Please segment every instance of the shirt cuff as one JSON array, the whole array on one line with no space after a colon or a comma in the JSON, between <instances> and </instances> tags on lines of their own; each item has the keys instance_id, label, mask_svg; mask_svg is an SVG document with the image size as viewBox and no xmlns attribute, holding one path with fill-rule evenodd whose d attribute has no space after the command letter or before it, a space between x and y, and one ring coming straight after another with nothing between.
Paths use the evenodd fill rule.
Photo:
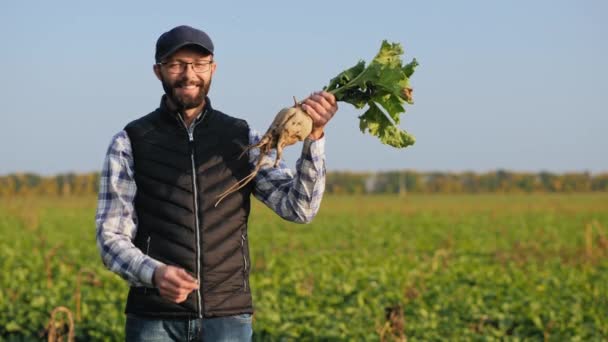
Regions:
<instances>
[{"instance_id":1,"label":"shirt cuff","mask_svg":"<svg viewBox=\"0 0 608 342\"><path fill-rule=\"evenodd\" d=\"M144 260L144 264L141 270L139 277L141 282L147 287L155 288L157 284L154 284L154 273L157 268L165 264L161 262L149 257Z\"/></svg>"},{"instance_id":2,"label":"shirt cuff","mask_svg":"<svg viewBox=\"0 0 608 342\"><path fill-rule=\"evenodd\" d=\"M303 149L303 153L307 160L309 159L317 173L324 173L325 140L326 142L325 135L317 140L308 139L308 138L304 140Z\"/></svg>"}]
</instances>

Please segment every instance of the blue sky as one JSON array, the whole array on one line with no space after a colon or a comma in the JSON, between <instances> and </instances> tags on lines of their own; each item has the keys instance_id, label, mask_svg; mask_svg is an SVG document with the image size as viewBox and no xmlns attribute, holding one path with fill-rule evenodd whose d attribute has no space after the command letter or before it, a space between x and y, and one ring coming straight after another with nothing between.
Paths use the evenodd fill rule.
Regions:
<instances>
[{"instance_id":1,"label":"blue sky","mask_svg":"<svg viewBox=\"0 0 608 342\"><path fill-rule=\"evenodd\" d=\"M160 34L176 25L187 24L206 30L215 42L218 66L210 95L215 108L247 120L252 127L264 132L279 108L292 104L292 95L301 98L325 86L331 77L362 59L371 60L383 39L403 43L408 60L415 56L421 64L411 79L416 102L407 112L400 126L416 136L416 145L397 151L358 131L358 111L345 103L326 130L327 170L377 170L400 169L462 171L486 171L500 168L522 171L608 171L608 111L605 104L608 97L608 3L604 1L364 1L312 1L301 2L275 1L88 2L76 1L3 2L0 6L0 64L3 68L0 86L0 174L25 171L46 174L100 170L109 139L128 122L155 109L163 90L152 72L155 41ZM301 151L299 145L290 149L286 159L292 166Z\"/></svg>"}]
</instances>

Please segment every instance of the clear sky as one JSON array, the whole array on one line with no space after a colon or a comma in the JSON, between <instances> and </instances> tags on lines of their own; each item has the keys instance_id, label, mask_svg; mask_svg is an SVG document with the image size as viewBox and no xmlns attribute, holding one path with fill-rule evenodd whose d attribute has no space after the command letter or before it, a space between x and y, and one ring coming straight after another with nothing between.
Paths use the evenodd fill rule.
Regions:
<instances>
[{"instance_id":1,"label":"clear sky","mask_svg":"<svg viewBox=\"0 0 608 342\"><path fill-rule=\"evenodd\" d=\"M322 87L336 74L362 59L371 60L384 38L405 45L407 61L415 56L421 64L411 79L416 103L410 106L400 126L417 137L417 144L401 151L380 144L375 138L359 133L357 116L360 112L345 103L327 129L327 170L377 170L402 169L460 171L487 171L500 168L522 171L608 171L608 1L486 1L262 1L197 1L18 1L3 1L0 5L0 65L3 69L0 87L0 174L25 171L46 174L100 170L110 138L130 121L155 109L163 90L151 71L156 37L176 25L186 24L205 29L215 42L218 66L210 95L214 107L232 115L246 119L256 130L265 131L278 109L292 104L292 95L301 98ZM292 166L300 151L300 144L286 155Z\"/></svg>"}]
</instances>

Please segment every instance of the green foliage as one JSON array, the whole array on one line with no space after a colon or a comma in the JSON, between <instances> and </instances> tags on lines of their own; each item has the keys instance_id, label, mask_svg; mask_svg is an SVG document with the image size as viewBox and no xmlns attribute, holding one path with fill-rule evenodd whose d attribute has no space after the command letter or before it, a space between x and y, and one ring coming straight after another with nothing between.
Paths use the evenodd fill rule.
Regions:
<instances>
[{"instance_id":1,"label":"green foliage","mask_svg":"<svg viewBox=\"0 0 608 342\"><path fill-rule=\"evenodd\" d=\"M320 213L311 225L298 225L285 222L255 201L250 227L255 340L391 340L400 336L412 341L548 340L553 341L594 341L608 339L608 233L608 194L528 195L502 195L326 196ZM75 292L78 272L83 269L92 270L95 280L82 283L82 319L75 324L77 341L124 340L124 307L127 291L124 281L103 268L95 243L94 198L65 199L33 198L0 199L0 266L5 275L0 280L0 341L43 340L50 313L56 306L65 306L76 313ZM387 311L397 312L392 320L387 320ZM50 284L47 278L47 266L50 271Z\"/></svg>"},{"instance_id":2,"label":"green foliage","mask_svg":"<svg viewBox=\"0 0 608 342\"><path fill-rule=\"evenodd\" d=\"M364 61L359 62L354 66L344 71L332 79L325 90L334 94L337 100L349 103L360 109L367 105L368 109L360 117L360 128L363 133L367 132L379 138L382 143L399 148L403 148L413 144L415 140L413 136L398 128L400 121L400 115L405 112L404 103L413 104L409 79L418 63L415 59L404 65L400 58L404 51L400 44L383 41L380 50L373 60L366 67ZM382 107L386 114L380 108Z\"/></svg>"},{"instance_id":3,"label":"green foliage","mask_svg":"<svg viewBox=\"0 0 608 342\"><path fill-rule=\"evenodd\" d=\"M124 317L122 308L126 296L127 286L122 280L109 272L103 267L95 243L95 229L93 224L95 199L93 197L66 200L33 198L20 200L4 199L0 205L0 233L3 238L0 244L0 268L4 274L0 281L0 340L46 340L45 329L53 309L58 306L67 306L75 315L76 311L75 299L78 273L82 270L91 270L95 276L95 282L83 281L81 288L82 303L81 307L83 320L75 322L77 341L105 340L114 340L123 334Z\"/></svg>"},{"instance_id":4,"label":"green foliage","mask_svg":"<svg viewBox=\"0 0 608 342\"><path fill-rule=\"evenodd\" d=\"M608 191L608 173L598 174L591 174L587 172L555 174L544 172L537 173L523 172L516 172L501 170L482 173L464 172L459 173L451 172L420 172L409 170L400 171L368 172L327 172L326 192L340 194L358 194L363 192L377 194L404 193L488 193L492 192L507 193L536 193L541 192L562 193L604 191Z\"/></svg>"},{"instance_id":5,"label":"green foliage","mask_svg":"<svg viewBox=\"0 0 608 342\"><path fill-rule=\"evenodd\" d=\"M556 174L545 172L536 173L499 170L482 173L464 172L460 173L446 172L420 172L409 170L399 170L373 173L361 172L345 172L335 171L327 173L326 193L345 194L359 194L363 193L388 194L403 192L414 193L476 193L499 192L608 192L608 173L591 174L586 172ZM95 195L99 186L99 173L68 174L45 177L33 174L14 174L0 177L0 197L9 198L16 195L22 196L57 195L65 197L89 195Z\"/></svg>"}]
</instances>

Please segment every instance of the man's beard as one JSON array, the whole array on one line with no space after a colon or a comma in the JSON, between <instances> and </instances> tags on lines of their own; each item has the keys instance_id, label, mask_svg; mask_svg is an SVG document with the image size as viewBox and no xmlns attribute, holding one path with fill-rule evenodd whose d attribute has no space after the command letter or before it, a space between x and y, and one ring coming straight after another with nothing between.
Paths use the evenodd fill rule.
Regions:
<instances>
[{"instance_id":1,"label":"man's beard","mask_svg":"<svg viewBox=\"0 0 608 342\"><path fill-rule=\"evenodd\" d=\"M195 83L189 82L185 79L178 80L172 85L167 82L163 77L161 81L164 90L167 96L176 107L176 110L179 111L196 108L200 106L203 102L209 91L211 80L211 78L207 84L202 79ZM188 96L177 96L175 89L185 85L195 85L199 87L199 93L192 97Z\"/></svg>"}]
</instances>

